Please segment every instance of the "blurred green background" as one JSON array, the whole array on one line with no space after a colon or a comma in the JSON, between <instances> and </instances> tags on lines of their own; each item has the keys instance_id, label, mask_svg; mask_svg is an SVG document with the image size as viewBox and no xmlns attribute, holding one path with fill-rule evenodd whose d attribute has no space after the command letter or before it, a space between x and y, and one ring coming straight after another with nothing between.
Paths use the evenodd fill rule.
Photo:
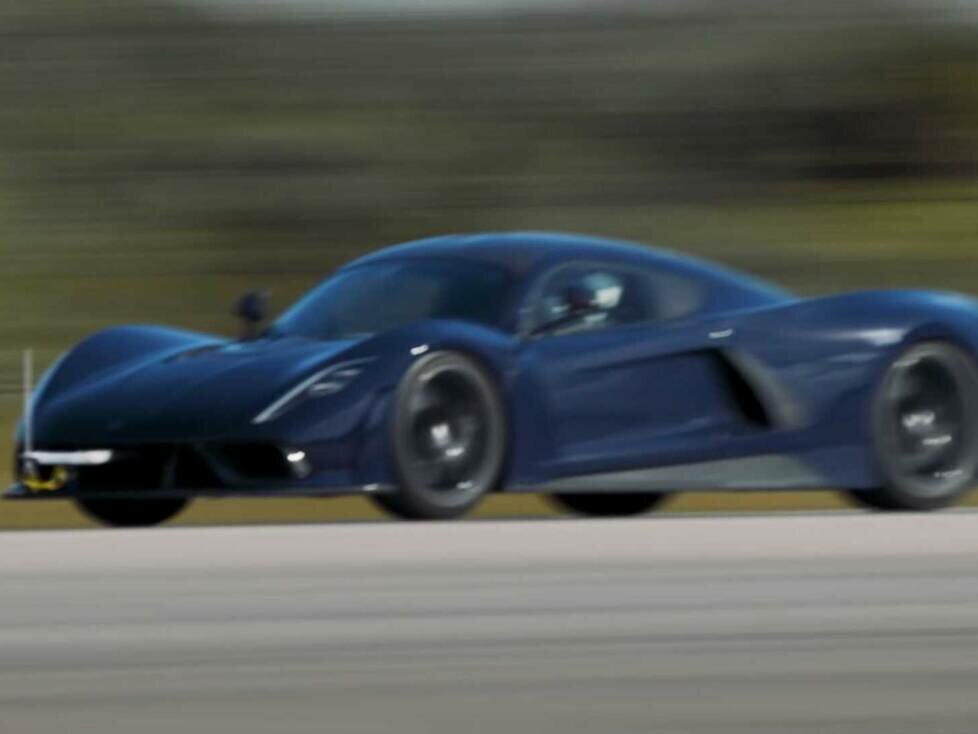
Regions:
<instances>
[{"instance_id":1,"label":"blurred green background","mask_svg":"<svg viewBox=\"0 0 978 734\"><path fill-rule=\"evenodd\" d=\"M744 268L806 294L861 288L910 286L976 292L978 206L978 31L965 2L670 2L485 6L478 12L451 12L450 3L388 10L380 0L360 14L311 0L265 12L235 12L233 2L5 0L0 8L0 419L4 427L0 469L9 477L9 437L18 409L19 351L33 346L42 366L88 332L123 322L161 322L220 333L234 330L228 308L239 292L262 286L281 308L329 271L360 253L398 241L444 232L525 228L595 233L661 244ZM372 516L360 500L203 503L185 521L292 520ZM829 494L681 498L675 509L837 506ZM70 507L5 504L0 507L0 525L65 525L80 522ZM547 511L537 499L499 498L486 505L486 514L532 514Z\"/></svg>"}]
</instances>

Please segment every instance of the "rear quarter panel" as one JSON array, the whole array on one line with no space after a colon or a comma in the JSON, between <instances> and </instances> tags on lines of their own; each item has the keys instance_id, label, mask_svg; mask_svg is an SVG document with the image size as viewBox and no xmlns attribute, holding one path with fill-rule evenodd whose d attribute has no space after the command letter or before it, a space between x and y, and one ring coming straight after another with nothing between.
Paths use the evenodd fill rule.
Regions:
<instances>
[{"instance_id":1,"label":"rear quarter panel","mask_svg":"<svg viewBox=\"0 0 978 734\"><path fill-rule=\"evenodd\" d=\"M897 356L913 343L932 340L953 342L973 355L978 355L978 308L972 299L953 294L906 291L873 291L806 300L742 315L738 331L738 345L770 369L783 388L796 400L805 417L802 430L775 439L780 448L809 456L828 480L839 486L859 487L872 485L878 480L872 453L869 416L873 397L884 372Z\"/></svg>"}]
</instances>

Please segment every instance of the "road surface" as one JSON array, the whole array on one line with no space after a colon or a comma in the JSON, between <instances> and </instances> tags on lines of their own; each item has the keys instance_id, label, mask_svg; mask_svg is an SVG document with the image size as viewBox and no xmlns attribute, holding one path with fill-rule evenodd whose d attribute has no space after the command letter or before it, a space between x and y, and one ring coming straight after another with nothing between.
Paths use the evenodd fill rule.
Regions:
<instances>
[{"instance_id":1,"label":"road surface","mask_svg":"<svg viewBox=\"0 0 978 734\"><path fill-rule=\"evenodd\" d=\"M978 513L886 516L855 513L699 518L669 517L616 521L530 521L0 533L0 733L202 732L371 734L384 732L607 733L976 734L978 726Z\"/></svg>"}]
</instances>

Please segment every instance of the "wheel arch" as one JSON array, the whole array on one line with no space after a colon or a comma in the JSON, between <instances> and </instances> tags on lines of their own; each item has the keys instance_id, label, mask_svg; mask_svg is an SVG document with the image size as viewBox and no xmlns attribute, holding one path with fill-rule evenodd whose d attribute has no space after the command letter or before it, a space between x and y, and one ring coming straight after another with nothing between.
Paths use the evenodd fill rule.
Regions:
<instances>
[{"instance_id":1,"label":"wheel arch","mask_svg":"<svg viewBox=\"0 0 978 734\"><path fill-rule=\"evenodd\" d=\"M902 352L919 344L929 342L943 342L958 347L978 362L978 317L970 330L961 325L935 320L922 323L908 331L901 343L898 352Z\"/></svg>"}]
</instances>

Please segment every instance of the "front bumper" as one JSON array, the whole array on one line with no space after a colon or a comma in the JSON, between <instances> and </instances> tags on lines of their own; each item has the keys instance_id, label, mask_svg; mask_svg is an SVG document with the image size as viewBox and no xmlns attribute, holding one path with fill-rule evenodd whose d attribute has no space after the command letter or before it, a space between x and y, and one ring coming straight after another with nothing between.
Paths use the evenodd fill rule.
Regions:
<instances>
[{"instance_id":1,"label":"front bumper","mask_svg":"<svg viewBox=\"0 0 978 734\"><path fill-rule=\"evenodd\" d=\"M3 495L10 499L104 498L161 498L291 496L325 496L390 491L390 486L365 479L356 467L355 447L343 441L299 446L282 446L264 443L217 443L169 444L45 450L17 456L16 483Z\"/></svg>"}]
</instances>

